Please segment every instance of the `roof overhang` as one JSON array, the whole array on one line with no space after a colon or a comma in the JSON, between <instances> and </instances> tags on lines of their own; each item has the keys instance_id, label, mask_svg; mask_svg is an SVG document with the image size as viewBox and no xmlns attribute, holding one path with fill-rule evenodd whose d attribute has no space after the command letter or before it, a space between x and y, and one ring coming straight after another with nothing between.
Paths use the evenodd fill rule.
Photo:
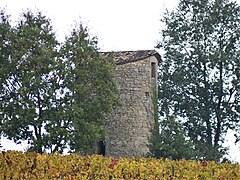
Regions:
<instances>
[{"instance_id":1,"label":"roof overhang","mask_svg":"<svg viewBox=\"0 0 240 180\"><path fill-rule=\"evenodd\" d=\"M106 52L102 52L100 53L104 56L113 56L115 60L117 65L124 64L141 60L145 59L151 56L154 56L157 60L159 65L159 62L160 64L162 60L160 54L155 50L138 50L136 51L120 51Z\"/></svg>"}]
</instances>

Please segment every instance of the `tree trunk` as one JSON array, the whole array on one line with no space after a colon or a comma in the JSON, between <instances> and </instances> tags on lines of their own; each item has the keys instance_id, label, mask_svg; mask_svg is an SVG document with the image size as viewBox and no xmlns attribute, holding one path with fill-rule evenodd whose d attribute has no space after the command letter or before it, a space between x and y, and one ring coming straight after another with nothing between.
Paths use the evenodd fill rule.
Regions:
<instances>
[{"instance_id":1,"label":"tree trunk","mask_svg":"<svg viewBox=\"0 0 240 180\"><path fill-rule=\"evenodd\" d=\"M214 147L218 147L219 142L220 138L221 130L221 121L222 123L221 116L221 110L222 112L221 108L223 93L223 65L221 57L220 58L219 69L220 73L219 80L219 90L218 101L217 106L215 112L216 110L216 117L217 121L216 128L216 132L214 142Z\"/></svg>"}]
</instances>

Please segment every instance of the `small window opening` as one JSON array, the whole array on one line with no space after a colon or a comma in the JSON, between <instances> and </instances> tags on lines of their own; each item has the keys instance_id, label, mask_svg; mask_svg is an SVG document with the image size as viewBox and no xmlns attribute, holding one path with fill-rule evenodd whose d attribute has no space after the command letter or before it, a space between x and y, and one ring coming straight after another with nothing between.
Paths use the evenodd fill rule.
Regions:
<instances>
[{"instance_id":1,"label":"small window opening","mask_svg":"<svg viewBox=\"0 0 240 180\"><path fill-rule=\"evenodd\" d=\"M157 63L153 62L151 64L151 77L156 78L156 64Z\"/></svg>"},{"instance_id":2,"label":"small window opening","mask_svg":"<svg viewBox=\"0 0 240 180\"><path fill-rule=\"evenodd\" d=\"M149 95L149 92L145 92L145 97L149 97L150 93Z\"/></svg>"}]
</instances>

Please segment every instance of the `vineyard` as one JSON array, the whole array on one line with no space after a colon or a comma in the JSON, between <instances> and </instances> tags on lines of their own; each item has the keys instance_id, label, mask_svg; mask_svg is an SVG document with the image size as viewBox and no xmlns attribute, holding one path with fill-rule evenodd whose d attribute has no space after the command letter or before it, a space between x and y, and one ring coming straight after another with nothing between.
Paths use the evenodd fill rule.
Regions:
<instances>
[{"instance_id":1,"label":"vineyard","mask_svg":"<svg viewBox=\"0 0 240 180\"><path fill-rule=\"evenodd\" d=\"M217 163L209 161L195 161L183 160L175 161L163 159L143 158L123 158L115 159L112 157L103 157L98 155L88 156L83 156L76 154L65 155L65 156L58 154L43 154L41 155L33 152L25 153L14 151L0 152L0 178L3 179L44 179L68 179L66 180L79 179L83 180L86 179L105 179L109 180L120 179L144 179L148 180L171 179L190 179L194 180L205 179L218 179L222 180L227 179L233 179L240 180L240 164Z\"/></svg>"}]
</instances>

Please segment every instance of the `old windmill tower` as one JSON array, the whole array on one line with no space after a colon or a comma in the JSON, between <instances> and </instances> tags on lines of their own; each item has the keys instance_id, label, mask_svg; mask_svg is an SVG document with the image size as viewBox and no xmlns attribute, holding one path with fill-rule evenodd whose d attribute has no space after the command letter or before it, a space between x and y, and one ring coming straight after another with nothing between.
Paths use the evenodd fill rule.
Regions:
<instances>
[{"instance_id":1,"label":"old windmill tower","mask_svg":"<svg viewBox=\"0 0 240 180\"><path fill-rule=\"evenodd\" d=\"M132 156L140 157L145 155L149 152L148 146L149 138L151 134L151 130L154 125L154 97L156 97L157 83L157 68L161 58L159 54L154 50L143 50L139 51L127 51L113 52L112 54L116 62L116 82L119 89L120 104L116 107L112 113L107 117L105 125L106 134L105 141L105 154L108 156L114 156L116 157L123 156L127 157ZM111 53L102 53L106 56Z\"/></svg>"}]
</instances>

